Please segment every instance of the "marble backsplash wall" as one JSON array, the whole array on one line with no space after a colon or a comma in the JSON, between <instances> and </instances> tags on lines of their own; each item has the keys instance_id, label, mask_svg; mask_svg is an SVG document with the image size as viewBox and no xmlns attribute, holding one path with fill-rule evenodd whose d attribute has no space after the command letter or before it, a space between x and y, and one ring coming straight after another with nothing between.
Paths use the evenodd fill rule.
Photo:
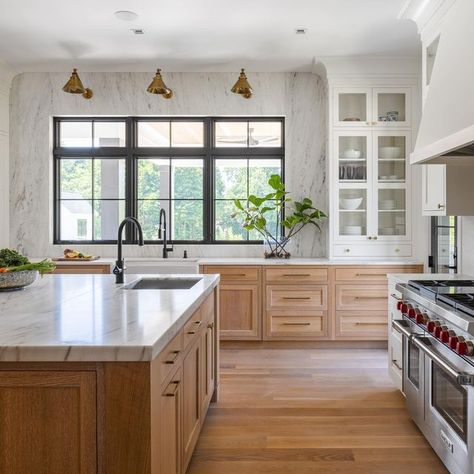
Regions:
<instances>
[{"instance_id":1,"label":"marble backsplash wall","mask_svg":"<svg viewBox=\"0 0 474 474\"><path fill-rule=\"evenodd\" d=\"M286 116L286 185L295 197L310 196L321 209L328 210L328 198L326 167L327 113L327 89L324 81L311 73L250 73L249 79L255 91L254 97L249 101L229 92L237 74L221 73L166 73L165 81L175 92L173 99L168 101L145 92L153 73L80 73L84 84L94 90L94 97L90 100L64 93L61 89L69 74L61 73L24 73L15 77L12 84L10 108L10 246L18 248L30 256L52 256L61 253L61 249L53 245L52 178L52 117L63 115L272 115ZM320 235L310 228L302 231L292 244L292 253L296 256L326 256L327 225ZM194 256L261 256L262 246L225 245L209 246L187 246L188 254ZM126 254L132 256L160 256L157 246L133 247L127 248ZM84 251L105 256L114 256L115 246L76 246ZM181 248L177 248L175 256L182 255Z\"/></svg>"}]
</instances>

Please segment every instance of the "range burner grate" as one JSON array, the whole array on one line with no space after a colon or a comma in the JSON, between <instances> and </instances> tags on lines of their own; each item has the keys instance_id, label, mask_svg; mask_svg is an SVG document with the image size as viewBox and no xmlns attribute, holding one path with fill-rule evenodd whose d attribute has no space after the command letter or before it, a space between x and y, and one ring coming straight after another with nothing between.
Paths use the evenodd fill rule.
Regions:
<instances>
[{"instance_id":1,"label":"range burner grate","mask_svg":"<svg viewBox=\"0 0 474 474\"><path fill-rule=\"evenodd\" d=\"M474 316L474 293L458 293L460 294L442 295L443 294L438 295L437 300L442 302L458 310L468 314L471 316Z\"/></svg>"}]
</instances>

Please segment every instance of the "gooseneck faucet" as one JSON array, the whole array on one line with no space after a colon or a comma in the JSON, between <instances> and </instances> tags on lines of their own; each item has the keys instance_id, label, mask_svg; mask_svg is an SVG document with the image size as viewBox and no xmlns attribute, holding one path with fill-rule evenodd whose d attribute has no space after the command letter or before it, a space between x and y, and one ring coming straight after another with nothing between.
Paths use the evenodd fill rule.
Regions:
<instances>
[{"instance_id":1,"label":"gooseneck faucet","mask_svg":"<svg viewBox=\"0 0 474 474\"><path fill-rule=\"evenodd\" d=\"M168 258L168 252L172 252L174 247L168 248L167 234L166 213L164 209L160 210L159 224L158 235L158 239L162 239L163 241L163 245L162 256L164 259Z\"/></svg>"},{"instance_id":2,"label":"gooseneck faucet","mask_svg":"<svg viewBox=\"0 0 474 474\"><path fill-rule=\"evenodd\" d=\"M137 219L133 217L126 217L120 224L118 229L117 248L117 258L115 266L113 272L116 276L116 284L124 283L124 271L126 268L124 264L124 260L122 254L122 238L123 230L127 223L132 223L136 228L138 232L138 245L143 247L144 243L143 234L141 226Z\"/></svg>"}]
</instances>

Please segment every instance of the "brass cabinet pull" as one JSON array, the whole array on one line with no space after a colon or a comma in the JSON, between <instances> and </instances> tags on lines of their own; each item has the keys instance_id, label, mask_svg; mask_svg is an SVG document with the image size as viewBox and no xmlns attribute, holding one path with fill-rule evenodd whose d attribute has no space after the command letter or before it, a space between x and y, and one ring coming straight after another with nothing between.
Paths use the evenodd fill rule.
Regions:
<instances>
[{"instance_id":1,"label":"brass cabinet pull","mask_svg":"<svg viewBox=\"0 0 474 474\"><path fill-rule=\"evenodd\" d=\"M366 322L358 321L354 323L356 324L355 325L387 325L387 323L379 322Z\"/></svg>"},{"instance_id":2,"label":"brass cabinet pull","mask_svg":"<svg viewBox=\"0 0 474 474\"><path fill-rule=\"evenodd\" d=\"M192 335L196 334L197 330L198 330L202 323L202 321L197 321L193 323L196 325L197 325L195 330L191 331L188 331L187 333L188 335Z\"/></svg>"},{"instance_id":3,"label":"brass cabinet pull","mask_svg":"<svg viewBox=\"0 0 474 474\"><path fill-rule=\"evenodd\" d=\"M180 352L178 349L177 351L173 351L174 356L171 360L167 360L166 359L165 364L174 364L177 360L179 356Z\"/></svg>"},{"instance_id":4,"label":"brass cabinet pull","mask_svg":"<svg viewBox=\"0 0 474 474\"><path fill-rule=\"evenodd\" d=\"M242 273L228 274L224 274L226 273L222 274L222 276L227 277L225 276L229 277L233 276L234 277L241 277L246 276L246 273Z\"/></svg>"},{"instance_id":5,"label":"brass cabinet pull","mask_svg":"<svg viewBox=\"0 0 474 474\"><path fill-rule=\"evenodd\" d=\"M401 371L404 369L399 365L397 360L393 360L392 358L392 364L400 371Z\"/></svg>"},{"instance_id":6,"label":"brass cabinet pull","mask_svg":"<svg viewBox=\"0 0 474 474\"><path fill-rule=\"evenodd\" d=\"M299 273L301 274L294 273L296 274L283 274L284 277L310 277L311 275L312 274L307 274Z\"/></svg>"},{"instance_id":7,"label":"brass cabinet pull","mask_svg":"<svg viewBox=\"0 0 474 474\"><path fill-rule=\"evenodd\" d=\"M354 276L361 277L365 276L369 277L380 276L386 277L387 275L386 273L382 273L376 274L375 273L371 274L360 273L356 273L356 275Z\"/></svg>"},{"instance_id":8,"label":"brass cabinet pull","mask_svg":"<svg viewBox=\"0 0 474 474\"><path fill-rule=\"evenodd\" d=\"M310 297L298 297L296 296L292 297L288 296L290 297L282 297L282 299L287 300L309 300L312 298Z\"/></svg>"},{"instance_id":9,"label":"brass cabinet pull","mask_svg":"<svg viewBox=\"0 0 474 474\"><path fill-rule=\"evenodd\" d=\"M369 296L356 296L353 298L357 300L368 299L387 299L387 297L385 296L371 296L367 295Z\"/></svg>"},{"instance_id":10,"label":"brass cabinet pull","mask_svg":"<svg viewBox=\"0 0 474 474\"><path fill-rule=\"evenodd\" d=\"M300 323L296 322L290 323L292 322L284 322L286 323L282 323L282 325L289 326L308 326L312 323L306 322L302 322Z\"/></svg>"},{"instance_id":11,"label":"brass cabinet pull","mask_svg":"<svg viewBox=\"0 0 474 474\"><path fill-rule=\"evenodd\" d=\"M180 381L173 381L167 386L169 387L170 385L174 385L174 390L171 392L166 392L164 395L164 396L169 397L175 397L178 391L180 383Z\"/></svg>"},{"instance_id":12,"label":"brass cabinet pull","mask_svg":"<svg viewBox=\"0 0 474 474\"><path fill-rule=\"evenodd\" d=\"M214 327L214 322L210 322L207 327L209 329L213 329Z\"/></svg>"},{"instance_id":13,"label":"brass cabinet pull","mask_svg":"<svg viewBox=\"0 0 474 474\"><path fill-rule=\"evenodd\" d=\"M438 209L444 209L445 207L445 205L440 203L439 205L438 203Z\"/></svg>"}]
</instances>

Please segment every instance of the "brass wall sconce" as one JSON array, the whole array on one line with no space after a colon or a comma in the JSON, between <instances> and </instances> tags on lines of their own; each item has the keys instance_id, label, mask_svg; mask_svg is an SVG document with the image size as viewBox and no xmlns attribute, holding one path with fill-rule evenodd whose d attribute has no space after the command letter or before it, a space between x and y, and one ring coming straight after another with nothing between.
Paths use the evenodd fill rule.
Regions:
<instances>
[{"instance_id":1,"label":"brass wall sconce","mask_svg":"<svg viewBox=\"0 0 474 474\"><path fill-rule=\"evenodd\" d=\"M148 87L147 90L149 93L162 95L163 98L168 99L173 98L173 91L165 85L161 75L161 69L157 69L156 74L151 83Z\"/></svg>"},{"instance_id":2,"label":"brass wall sconce","mask_svg":"<svg viewBox=\"0 0 474 474\"><path fill-rule=\"evenodd\" d=\"M84 87L80 78L77 72L77 68L74 68L72 73L69 79L62 89L65 92L73 94L81 94L85 99L89 99L93 97L93 90Z\"/></svg>"},{"instance_id":3,"label":"brass wall sconce","mask_svg":"<svg viewBox=\"0 0 474 474\"><path fill-rule=\"evenodd\" d=\"M253 96L253 91L247 79L245 72L246 71L242 68L241 72L237 81L232 88L231 91L232 92L243 96L244 98L249 99Z\"/></svg>"}]
</instances>

